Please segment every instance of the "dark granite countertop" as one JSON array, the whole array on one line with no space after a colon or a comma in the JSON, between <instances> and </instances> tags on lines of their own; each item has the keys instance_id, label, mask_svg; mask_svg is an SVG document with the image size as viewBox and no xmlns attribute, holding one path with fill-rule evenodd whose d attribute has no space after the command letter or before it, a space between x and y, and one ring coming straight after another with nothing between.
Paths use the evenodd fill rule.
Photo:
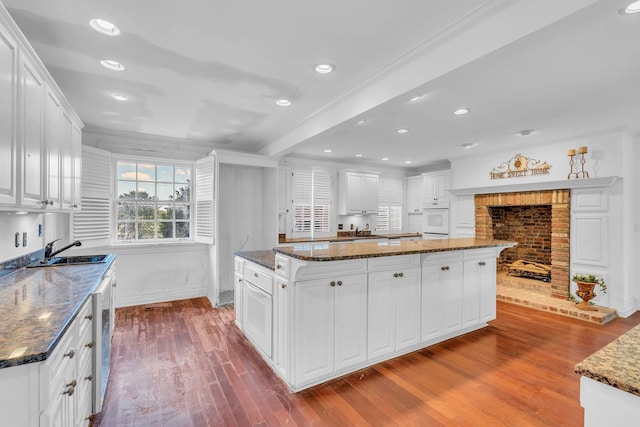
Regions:
<instances>
[{"instance_id":1,"label":"dark granite countertop","mask_svg":"<svg viewBox=\"0 0 640 427\"><path fill-rule=\"evenodd\" d=\"M575 372L579 374L635 395L640 396L640 326L637 326L632 329L579 363L575 367Z\"/></svg>"},{"instance_id":2,"label":"dark granite countertop","mask_svg":"<svg viewBox=\"0 0 640 427\"><path fill-rule=\"evenodd\" d=\"M388 233L384 234L376 234L353 236L334 236L311 238L307 237L303 238L287 238L281 243L285 244L311 242L348 242L357 240L380 239L391 239L407 237L415 237L422 238L422 234L418 233Z\"/></svg>"},{"instance_id":3,"label":"dark granite countertop","mask_svg":"<svg viewBox=\"0 0 640 427\"><path fill-rule=\"evenodd\" d=\"M81 265L34 268L20 268L0 278L0 368L4 368L46 360L81 308L116 257L111 255L105 263Z\"/></svg>"},{"instance_id":4,"label":"dark granite countertop","mask_svg":"<svg viewBox=\"0 0 640 427\"><path fill-rule=\"evenodd\" d=\"M451 239L427 240L395 241L391 240L387 242L368 242L345 244L314 245L313 243L276 247L273 251L298 259L309 261L330 261L354 259L422 253L450 251L492 247L510 247L516 245L516 242L488 239L466 238L453 238Z\"/></svg>"},{"instance_id":5,"label":"dark granite countertop","mask_svg":"<svg viewBox=\"0 0 640 427\"><path fill-rule=\"evenodd\" d=\"M271 270L275 270L275 252L272 250L257 250L259 251L254 251L236 252L235 255L248 260Z\"/></svg>"}]
</instances>

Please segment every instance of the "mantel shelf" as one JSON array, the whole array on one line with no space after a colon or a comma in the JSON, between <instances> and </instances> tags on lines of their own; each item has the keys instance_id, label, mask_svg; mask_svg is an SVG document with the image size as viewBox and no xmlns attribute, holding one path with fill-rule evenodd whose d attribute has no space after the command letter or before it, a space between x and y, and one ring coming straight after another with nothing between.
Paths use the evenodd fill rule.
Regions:
<instances>
[{"instance_id":1,"label":"mantel shelf","mask_svg":"<svg viewBox=\"0 0 640 427\"><path fill-rule=\"evenodd\" d=\"M455 196L500 193L520 192L546 190L569 189L595 188L608 187L612 185L621 178L616 176L606 177L568 180L532 182L519 184L464 188L449 189L450 193Z\"/></svg>"}]
</instances>

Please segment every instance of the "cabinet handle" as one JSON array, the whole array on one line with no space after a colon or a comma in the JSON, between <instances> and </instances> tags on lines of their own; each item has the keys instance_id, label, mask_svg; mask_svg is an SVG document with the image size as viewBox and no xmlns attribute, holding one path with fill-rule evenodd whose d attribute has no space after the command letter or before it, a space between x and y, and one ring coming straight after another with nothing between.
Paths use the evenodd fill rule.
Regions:
<instances>
[{"instance_id":1,"label":"cabinet handle","mask_svg":"<svg viewBox=\"0 0 640 427\"><path fill-rule=\"evenodd\" d=\"M396 279L398 277L398 273L394 273L393 277L394 276Z\"/></svg>"},{"instance_id":2,"label":"cabinet handle","mask_svg":"<svg viewBox=\"0 0 640 427\"><path fill-rule=\"evenodd\" d=\"M282 289L285 289L286 288L286 284L282 283L281 286Z\"/></svg>"},{"instance_id":3,"label":"cabinet handle","mask_svg":"<svg viewBox=\"0 0 640 427\"><path fill-rule=\"evenodd\" d=\"M282 269L283 268L282 265L278 264L277 264L276 268L278 269Z\"/></svg>"},{"instance_id":4,"label":"cabinet handle","mask_svg":"<svg viewBox=\"0 0 640 427\"><path fill-rule=\"evenodd\" d=\"M73 380L69 383L64 386L66 387L76 387L77 383L77 382L75 379Z\"/></svg>"},{"instance_id":5,"label":"cabinet handle","mask_svg":"<svg viewBox=\"0 0 640 427\"><path fill-rule=\"evenodd\" d=\"M260 276L256 273L254 273L255 278L258 278Z\"/></svg>"},{"instance_id":6,"label":"cabinet handle","mask_svg":"<svg viewBox=\"0 0 640 427\"><path fill-rule=\"evenodd\" d=\"M240 277L238 280L238 282L242 282L243 281Z\"/></svg>"},{"instance_id":7,"label":"cabinet handle","mask_svg":"<svg viewBox=\"0 0 640 427\"><path fill-rule=\"evenodd\" d=\"M72 396L74 394L75 388L76 387L70 386L61 394L67 394L68 396Z\"/></svg>"},{"instance_id":8,"label":"cabinet handle","mask_svg":"<svg viewBox=\"0 0 640 427\"><path fill-rule=\"evenodd\" d=\"M336 283L335 281L331 281L330 284L330 286L335 287Z\"/></svg>"},{"instance_id":9,"label":"cabinet handle","mask_svg":"<svg viewBox=\"0 0 640 427\"><path fill-rule=\"evenodd\" d=\"M440 268L442 269L440 270L447 271L449 270L449 266L444 266Z\"/></svg>"},{"instance_id":10,"label":"cabinet handle","mask_svg":"<svg viewBox=\"0 0 640 427\"><path fill-rule=\"evenodd\" d=\"M91 320L93 319L93 315L91 314L89 314L85 316L85 319Z\"/></svg>"},{"instance_id":11,"label":"cabinet handle","mask_svg":"<svg viewBox=\"0 0 640 427\"><path fill-rule=\"evenodd\" d=\"M402 278L403 277L403 273L402 272L397 275Z\"/></svg>"},{"instance_id":12,"label":"cabinet handle","mask_svg":"<svg viewBox=\"0 0 640 427\"><path fill-rule=\"evenodd\" d=\"M90 349L92 348L94 344L92 343L94 342L90 342L88 343L84 346Z\"/></svg>"},{"instance_id":13,"label":"cabinet handle","mask_svg":"<svg viewBox=\"0 0 640 427\"><path fill-rule=\"evenodd\" d=\"M79 205L75 204L71 206L74 208L78 208L78 206Z\"/></svg>"},{"instance_id":14,"label":"cabinet handle","mask_svg":"<svg viewBox=\"0 0 640 427\"><path fill-rule=\"evenodd\" d=\"M65 357L69 357L71 359L74 357L75 353L73 349L70 350L62 356Z\"/></svg>"},{"instance_id":15,"label":"cabinet handle","mask_svg":"<svg viewBox=\"0 0 640 427\"><path fill-rule=\"evenodd\" d=\"M46 206L47 205L51 205L52 207L54 203L53 200L49 201L50 200L44 200L40 202L42 203L42 204Z\"/></svg>"},{"instance_id":16,"label":"cabinet handle","mask_svg":"<svg viewBox=\"0 0 640 427\"><path fill-rule=\"evenodd\" d=\"M84 380L91 381L92 381L93 377L93 376L94 375L90 374L84 378Z\"/></svg>"},{"instance_id":17,"label":"cabinet handle","mask_svg":"<svg viewBox=\"0 0 640 427\"><path fill-rule=\"evenodd\" d=\"M342 284L342 281L339 281L337 282L338 286L342 286L343 282Z\"/></svg>"},{"instance_id":18,"label":"cabinet handle","mask_svg":"<svg viewBox=\"0 0 640 427\"><path fill-rule=\"evenodd\" d=\"M480 266L485 266L486 264L486 262L482 261L477 264Z\"/></svg>"}]
</instances>

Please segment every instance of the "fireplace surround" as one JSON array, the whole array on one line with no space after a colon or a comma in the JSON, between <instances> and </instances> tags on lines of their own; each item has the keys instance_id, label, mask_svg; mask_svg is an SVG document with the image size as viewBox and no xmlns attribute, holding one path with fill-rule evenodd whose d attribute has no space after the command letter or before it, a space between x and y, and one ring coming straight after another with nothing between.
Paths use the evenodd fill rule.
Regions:
<instances>
[{"instance_id":1,"label":"fireplace surround","mask_svg":"<svg viewBox=\"0 0 640 427\"><path fill-rule=\"evenodd\" d=\"M569 275L570 209L570 190L566 189L556 190L485 194L475 195L475 207L476 237L489 239L501 238L499 231L494 233L494 221L502 220L507 216L528 220L533 223L530 234L539 232L539 236L528 236L532 242L523 243L522 247L511 248L513 254L507 253L499 264L499 268L505 269L505 264L519 252L525 254L529 261L540 261L551 264L551 296L566 299L569 295L570 284ZM550 210L550 227L542 217L548 216L547 210ZM545 227L550 229L550 237L543 237ZM524 207L531 207L531 213L525 213Z\"/></svg>"}]
</instances>

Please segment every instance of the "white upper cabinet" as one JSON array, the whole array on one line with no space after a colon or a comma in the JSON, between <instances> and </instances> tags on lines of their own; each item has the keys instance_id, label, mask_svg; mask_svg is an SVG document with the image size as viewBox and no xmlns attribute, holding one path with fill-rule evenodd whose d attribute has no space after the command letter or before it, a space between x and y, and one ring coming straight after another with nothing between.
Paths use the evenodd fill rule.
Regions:
<instances>
[{"instance_id":1,"label":"white upper cabinet","mask_svg":"<svg viewBox=\"0 0 640 427\"><path fill-rule=\"evenodd\" d=\"M339 173L338 192L339 190L339 204L338 215L375 214L378 209L378 186L379 176L376 174L351 171L343 171Z\"/></svg>"},{"instance_id":2,"label":"white upper cabinet","mask_svg":"<svg viewBox=\"0 0 640 427\"><path fill-rule=\"evenodd\" d=\"M0 204L7 204L12 205L16 203L17 186L17 171L16 167L17 145L17 98L18 76L18 53L16 43L10 36L0 20Z\"/></svg>"},{"instance_id":3,"label":"white upper cabinet","mask_svg":"<svg viewBox=\"0 0 640 427\"><path fill-rule=\"evenodd\" d=\"M79 209L81 150L81 134L82 124L29 44L0 3L0 208L10 210L41 211L45 209L54 211ZM63 122L65 114L70 124Z\"/></svg>"},{"instance_id":4,"label":"white upper cabinet","mask_svg":"<svg viewBox=\"0 0 640 427\"><path fill-rule=\"evenodd\" d=\"M423 176L416 176L414 177L408 177L406 180L406 205L408 214L418 213L422 213L424 192L423 187Z\"/></svg>"},{"instance_id":5,"label":"white upper cabinet","mask_svg":"<svg viewBox=\"0 0 640 427\"><path fill-rule=\"evenodd\" d=\"M450 174L448 170L446 171L442 171L423 174L423 182L424 194L423 207L427 208L431 206L437 205L441 202L449 201L448 200L449 178Z\"/></svg>"}]
</instances>

